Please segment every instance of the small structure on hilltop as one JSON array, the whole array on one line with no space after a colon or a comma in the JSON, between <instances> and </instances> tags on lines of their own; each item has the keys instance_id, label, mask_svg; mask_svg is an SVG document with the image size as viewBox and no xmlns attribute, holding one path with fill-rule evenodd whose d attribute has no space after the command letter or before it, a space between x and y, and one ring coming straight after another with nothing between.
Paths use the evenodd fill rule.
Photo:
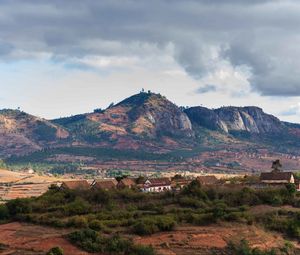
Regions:
<instances>
[{"instance_id":1,"label":"small structure on hilltop","mask_svg":"<svg viewBox=\"0 0 300 255\"><path fill-rule=\"evenodd\" d=\"M118 182L117 187L117 188L121 189L124 188L133 188L137 186L136 179L127 177L122 179Z\"/></svg>"},{"instance_id":2,"label":"small structure on hilltop","mask_svg":"<svg viewBox=\"0 0 300 255\"><path fill-rule=\"evenodd\" d=\"M199 176L196 178L196 182L197 180L201 185L205 186L210 185L214 185L218 183L220 181L213 175L209 175L205 176Z\"/></svg>"},{"instance_id":3,"label":"small structure on hilltop","mask_svg":"<svg viewBox=\"0 0 300 255\"><path fill-rule=\"evenodd\" d=\"M73 181L66 181L62 182L61 186L60 187L61 189L78 190L86 190L90 189L90 184L86 181L88 180L73 180L75 181L71 180Z\"/></svg>"},{"instance_id":4,"label":"small structure on hilltop","mask_svg":"<svg viewBox=\"0 0 300 255\"><path fill-rule=\"evenodd\" d=\"M117 185L118 183L116 179L96 179L98 180L94 180L92 184L92 188L95 189L109 190L117 188Z\"/></svg>"},{"instance_id":5,"label":"small structure on hilltop","mask_svg":"<svg viewBox=\"0 0 300 255\"><path fill-rule=\"evenodd\" d=\"M292 172L284 172L281 170L282 164L281 166L280 160L276 160L272 162L272 167L270 168L274 169L270 172L262 172L260 176L260 179L261 183L271 185L282 185L292 183L290 184L295 184L299 183L299 180L297 180Z\"/></svg>"},{"instance_id":6,"label":"small structure on hilltop","mask_svg":"<svg viewBox=\"0 0 300 255\"><path fill-rule=\"evenodd\" d=\"M168 178L154 178L150 179L147 179L141 186L141 190L144 192L162 192L166 191L171 190L171 180Z\"/></svg>"}]
</instances>

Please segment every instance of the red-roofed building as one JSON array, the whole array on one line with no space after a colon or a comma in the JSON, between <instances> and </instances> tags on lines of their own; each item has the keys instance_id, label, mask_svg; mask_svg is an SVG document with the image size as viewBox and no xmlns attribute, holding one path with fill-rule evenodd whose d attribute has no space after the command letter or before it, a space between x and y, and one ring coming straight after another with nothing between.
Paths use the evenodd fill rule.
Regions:
<instances>
[{"instance_id":1,"label":"red-roofed building","mask_svg":"<svg viewBox=\"0 0 300 255\"><path fill-rule=\"evenodd\" d=\"M153 178L151 179L147 179L143 184L141 188L142 191L145 192L162 192L166 191L171 190L171 180L168 178Z\"/></svg>"}]
</instances>

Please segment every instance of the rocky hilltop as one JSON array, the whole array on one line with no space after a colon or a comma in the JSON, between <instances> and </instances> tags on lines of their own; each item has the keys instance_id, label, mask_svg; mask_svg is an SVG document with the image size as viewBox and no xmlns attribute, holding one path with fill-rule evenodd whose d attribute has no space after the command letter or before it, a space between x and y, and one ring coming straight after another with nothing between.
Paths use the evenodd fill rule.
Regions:
<instances>
[{"instance_id":1,"label":"rocky hilltop","mask_svg":"<svg viewBox=\"0 0 300 255\"><path fill-rule=\"evenodd\" d=\"M99 109L94 110L94 112L75 116L68 118L64 118L53 120L54 123L64 127L72 134L73 141L78 145L108 146L118 149L137 149L142 147L146 150L154 150L179 146L181 138L191 138L194 134L190 120L186 114L177 106L159 94L141 92L103 110Z\"/></svg>"},{"instance_id":2,"label":"rocky hilltop","mask_svg":"<svg viewBox=\"0 0 300 255\"><path fill-rule=\"evenodd\" d=\"M286 125L277 118L271 115L264 113L262 109L258 107L234 107L230 106L212 110L204 107L194 107L184 110L193 123L213 130L219 130L228 133L232 131L246 131L251 133L260 134L264 134L268 133L273 134L282 132Z\"/></svg>"}]
</instances>

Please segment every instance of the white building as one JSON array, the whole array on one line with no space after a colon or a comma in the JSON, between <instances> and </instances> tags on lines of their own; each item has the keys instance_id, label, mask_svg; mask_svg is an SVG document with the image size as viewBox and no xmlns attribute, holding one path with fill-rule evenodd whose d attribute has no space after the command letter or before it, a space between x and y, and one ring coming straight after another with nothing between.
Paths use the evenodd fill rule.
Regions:
<instances>
[{"instance_id":1,"label":"white building","mask_svg":"<svg viewBox=\"0 0 300 255\"><path fill-rule=\"evenodd\" d=\"M162 192L166 191L171 190L171 180L168 178L155 178L151 179L147 179L142 186L141 189L144 192Z\"/></svg>"}]
</instances>

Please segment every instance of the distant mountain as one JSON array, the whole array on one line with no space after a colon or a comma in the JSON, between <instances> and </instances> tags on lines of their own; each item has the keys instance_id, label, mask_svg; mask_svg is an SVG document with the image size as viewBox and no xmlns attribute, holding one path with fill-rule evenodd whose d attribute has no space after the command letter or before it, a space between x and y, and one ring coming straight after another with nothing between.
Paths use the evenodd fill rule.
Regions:
<instances>
[{"instance_id":1,"label":"distant mountain","mask_svg":"<svg viewBox=\"0 0 300 255\"><path fill-rule=\"evenodd\" d=\"M195 151L231 149L238 151L246 144L256 148L264 148L275 151L285 151L300 154L300 125L284 122L271 115L264 113L262 109L257 107L224 107L217 109L210 109L198 106L185 109L177 106L159 94L141 92L103 110L97 109L91 113L81 114L69 117L52 120L45 120L17 110L0 110L0 157L7 157L11 155L20 155L47 149L64 150L68 154L77 149L76 155L91 155L93 151L97 149L118 150L115 155L119 155L123 151L132 151L156 153L176 152L177 156L189 155ZM82 148L78 153L78 148Z\"/></svg>"}]
</instances>

